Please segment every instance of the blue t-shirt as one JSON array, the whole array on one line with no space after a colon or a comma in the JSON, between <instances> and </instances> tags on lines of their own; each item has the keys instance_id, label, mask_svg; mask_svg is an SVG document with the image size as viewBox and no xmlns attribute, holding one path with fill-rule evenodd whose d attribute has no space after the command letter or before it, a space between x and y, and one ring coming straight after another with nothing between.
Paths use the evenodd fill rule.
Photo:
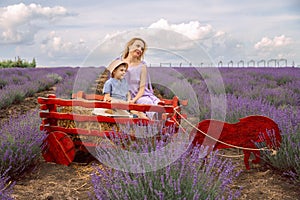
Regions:
<instances>
[{"instance_id":1,"label":"blue t-shirt","mask_svg":"<svg viewBox=\"0 0 300 200\"><path fill-rule=\"evenodd\" d=\"M126 79L122 78L124 79L119 80L114 78L109 78L105 83L103 89L103 93L105 94L109 93L112 98L120 99L126 101L127 101L127 96L129 89Z\"/></svg>"}]
</instances>

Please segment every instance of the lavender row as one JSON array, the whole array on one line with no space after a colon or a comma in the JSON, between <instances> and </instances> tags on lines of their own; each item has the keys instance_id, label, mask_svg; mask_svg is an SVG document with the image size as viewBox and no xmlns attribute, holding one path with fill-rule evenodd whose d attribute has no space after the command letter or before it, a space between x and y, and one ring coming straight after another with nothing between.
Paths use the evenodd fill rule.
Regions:
<instances>
[{"instance_id":1,"label":"lavender row","mask_svg":"<svg viewBox=\"0 0 300 200\"><path fill-rule=\"evenodd\" d=\"M40 150L42 142L45 137L44 132L40 131L39 126L41 120L39 117L38 110L33 111L29 111L25 114L19 116L15 118L11 117L8 121L2 122L0 125L1 129L0 130L0 173L3 174L5 173L12 178L16 178L25 171L37 161L40 154Z\"/></svg>"},{"instance_id":2,"label":"lavender row","mask_svg":"<svg viewBox=\"0 0 300 200\"><path fill-rule=\"evenodd\" d=\"M41 151L42 143L46 135L44 132L39 130L39 126L41 122L38 113L38 109L19 116L16 118L11 118L7 121L0 123L0 199L12 199L11 196L13 189L15 179L30 169L38 163ZM11 69L4 69L0 70L1 81L0 84L2 83L0 97L0 102L4 102L0 108L0 109L13 103L21 102L26 96L30 96L39 91L47 89L56 84L58 96L65 98L70 98L74 89L86 91L95 81L99 69L93 68L87 68L78 75L79 68L60 67L62 68L24 69L15 68ZM75 89L74 85L78 85Z\"/></svg>"},{"instance_id":3,"label":"lavender row","mask_svg":"<svg viewBox=\"0 0 300 200\"><path fill-rule=\"evenodd\" d=\"M237 97L246 97L250 99L263 99L267 101L271 104L277 107L283 107L287 105L294 106L300 106L300 68L293 68L289 67L281 68L247 68L217 68L223 80L226 94L231 94ZM198 92L199 81L203 84L213 76L215 75L207 73L207 68L173 68L185 77L195 88Z\"/></svg>"},{"instance_id":4,"label":"lavender row","mask_svg":"<svg viewBox=\"0 0 300 200\"><path fill-rule=\"evenodd\" d=\"M11 117L8 121L0 123L0 195L1 199L12 199L11 196L14 184L14 180L27 171L31 169L39 162L42 144L42 143L45 138L46 134L42 131L39 130L39 125L41 121L38 114L38 110L30 111L25 114L19 116L15 118Z\"/></svg>"},{"instance_id":5,"label":"lavender row","mask_svg":"<svg viewBox=\"0 0 300 200\"><path fill-rule=\"evenodd\" d=\"M56 86L56 96L62 98L67 98L67 99L71 98L72 94L76 93L79 91L83 91L87 93L96 93L95 89L96 81L103 72L105 68L101 67L85 67L83 68L78 68L75 70L73 70L73 73L58 84Z\"/></svg>"},{"instance_id":6,"label":"lavender row","mask_svg":"<svg viewBox=\"0 0 300 200\"><path fill-rule=\"evenodd\" d=\"M61 81L67 77L69 73L74 73L72 68L66 68L37 68L23 69L19 68L1 69L0 72L0 109L4 108L14 103L18 103L25 99L26 97L31 96L37 92L44 91L42 90L47 90L55 84Z\"/></svg>"},{"instance_id":7,"label":"lavender row","mask_svg":"<svg viewBox=\"0 0 300 200\"><path fill-rule=\"evenodd\" d=\"M224 120L231 123L236 123L241 118L251 115L262 115L272 118L279 126L283 139L281 147L276 156L271 156L267 154L265 159L274 167L286 173L293 174L293 177L300 181L300 167L299 163L300 157L300 68L220 68L218 71L205 68L159 68L159 70L151 68L152 78L153 80L161 83L156 85L158 89L169 93L172 97L176 92L176 95L189 100L190 106L185 110L189 115L200 120L213 118L212 112L212 108L225 115ZM219 102L214 99L220 99L225 101L226 107L222 106L222 102ZM163 85L170 85L171 91L164 89ZM214 78L219 75L221 80ZM160 69L163 73L157 73ZM190 97L196 97L191 99Z\"/></svg>"},{"instance_id":8,"label":"lavender row","mask_svg":"<svg viewBox=\"0 0 300 200\"><path fill-rule=\"evenodd\" d=\"M93 195L98 199L181 199L237 199L240 195L240 188L234 189L230 188L230 185L239 174L232 163L227 159L222 159L216 155L216 152L210 154L208 158L204 158L204 148L199 146L194 148L183 148L186 146L184 142L180 140L174 147L168 150L172 142L170 138L174 137L174 129L169 129L168 133L160 134L161 140L157 140L147 137L140 140L125 142L124 150L109 148L104 148L100 145L96 147L97 154L97 158L109 167L96 167L96 171L92 176L92 182L94 187L94 191ZM149 135L154 135L158 132L151 132L155 129L147 129ZM124 144L121 139L115 139L114 143L120 143ZM176 133L177 139L184 135L184 133ZM175 156L175 160L170 159ZM137 130L141 127L136 127Z\"/></svg>"}]
</instances>

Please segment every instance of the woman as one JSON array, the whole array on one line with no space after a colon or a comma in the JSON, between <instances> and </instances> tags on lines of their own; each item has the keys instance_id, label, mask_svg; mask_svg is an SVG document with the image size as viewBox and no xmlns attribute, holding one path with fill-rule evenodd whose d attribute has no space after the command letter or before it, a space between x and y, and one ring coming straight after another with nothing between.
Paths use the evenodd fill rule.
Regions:
<instances>
[{"instance_id":1,"label":"woman","mask_svg":"<svg viewBox=\"0 0 300 200\"><path fill-rule=\"evenodd\" d=\"M128 63L128 71L126 74L126 78L128 82L129 86L129 90L131 95L131 99L130 103L143 104L148 104L157 105L160 100L154 95L150 81L150 77L147 72L147 65L143 60L146 49L146 43L143 39L139 38L132 38L127 44L123 52L122 56L122 60ZM155 113L153 112L147 112L146 114L151 120Z\"/></svg>"}]
</instances>

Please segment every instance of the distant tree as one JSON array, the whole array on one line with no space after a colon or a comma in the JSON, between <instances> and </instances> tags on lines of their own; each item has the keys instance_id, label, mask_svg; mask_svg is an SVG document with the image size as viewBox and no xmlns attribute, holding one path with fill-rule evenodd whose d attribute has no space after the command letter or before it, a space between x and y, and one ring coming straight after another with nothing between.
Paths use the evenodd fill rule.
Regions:
<instances>
[{"instance_id":1,"label":"distant tree","mask_svg":"<svg viewBox=\"0 0 300 200\"><path fill-rule=\"evenodd\" d=\"M23 62L21 58L18 56L16 60L15 58L14 67L24 68Z\"/></svg>"},{"instance_id":2,"label":"distant tree","mask_svg":"<svg viewBox=\"0 0 300 200\"><path fill-rule=\"evenodd\" d=\"M37 67L36 66L36 61L34 57L33 59L30 66L33 68Z\"/></svg>"},{"instance_id":3,"label":"distant tree","mask_svg":"<svg viewBox=\"0 0 300 200\"><path fill-rule=\"evenodd\" d=\"M0 68L35 68L36 66L36 61L34 57L31 63L27 61L23 60L18 56L14 61L10 60L4 60L0 62Z\"/></svg>"}]
</instances>

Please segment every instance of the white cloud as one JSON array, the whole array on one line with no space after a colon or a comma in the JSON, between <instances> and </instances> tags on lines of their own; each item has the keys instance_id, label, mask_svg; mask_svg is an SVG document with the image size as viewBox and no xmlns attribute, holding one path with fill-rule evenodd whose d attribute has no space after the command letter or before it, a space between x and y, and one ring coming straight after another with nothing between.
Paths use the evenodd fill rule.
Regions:
<instances>
[{"instance_id":1,"label":"white cloud","mask_svg":"<svg viewBox=\"0 0 300 200\"><path fill-rule=\"evenodd\" d=\"M149 27L150 28L156 28L163 29L176 32L184 35L193 40L197 40L212 36L214 32L212 26L208 24L204 25L202 25L197 21L191 21L188 23L173 24L169 24L167 20L163 19L161 19L156 22L151 24Z\"/></svg>"},{"instance_id":2,"label":"white cloud","mask_svg":"<svg viewBox=\"0 0 300 200\"><path fill-rule=\"evenodd\" d=\"M272 39L268 38L269 37L264 37L258 42L254 45L254 48L258 50L270 50L274 48L279 48L291 44L292 40L292 39L285 36L286 35L282 35L280 36L276 36Z\"/></svg>"},{"instance_id":3,"label":"white cloud","mask_svg":"<svg viewBox=\"0 0 300 200\"><path fill-rule=\"evenodd\" d=\"M171 63L184 63L186 64L191 62L197 64L204 62L211 63L212 58L208 55L210 50L217 46L220 47L219 43L223 43L227 36L227 34L221 31L216 32L211 30L210 38L208 37L204 39L193 40L188 37L173 30L158 28L152 25L151 28L142 28L130 31L117 32L114 34L107 35L103 43L99 44L89 56L86 61L86 65L96 65L100 63L104 65L108 63L113 59L120 55L129 39L133 37L140 37L145 40L149 49L146 51L145 59L147 63L158 63L162 62ZM225 51L229 49L224 47ZM185 24L193 24L189 22ZM176 23L172 25L176 27ZM230 44L226 43L225 46Z\"/></svg>"},{"instance_id":4,"label":"white cloud","mask_svg":"<svg viewBox=\"0 0 300 200\"><path fill-rule=\"evenodd\" d=\"M254 49L256 50L257 57L271 59L281 59L283 58L288 59L292 59L296 57L296 53L292 50L294 45L294 41L290 38L285 36L286 35L282 35L280 36L276 36L272 39L273 38L264 37L258 42L254 45Z\"/></svg>"},{"instance_id":5,"label":"white cloud","mask_svg":"<svg viewBox=\"0 0 300 200\"><path fill-rule=\"evenodd\" d=\"M199 56L200 45L216 62L222 60L224 64L230 61L247 60L257 60L283 57L299 63L299 23L300 16L296 1L278 1L274 2L254 0L249 3L222 0L214 1L205 0L201 1L188 0L183 3L174 4L171 0L161 1L134 1L117 6L115 1L93 1L89 3L68 1L15 1L0 1L0 42L0 49L4 57L26 56L30 59L34 57L45 65L69 64L78 65L84 56L89 53L86 47L95 52L95 66L102 62L106 64L121 52L130 35L128 32L137 31L139 36L145 39L149 47L155 47L147 52L145 59L166 62L177 55L182 55L189 60L202 62L204 56ZM79 14L74 16L73 11ZM31 4L26 2L36 2ZM49 34L52 30L56 31Z\"/></svg>"},{"instance_id":6,"label":"white cloud","mask_svg":"<svg viewBox=\"0 0 300 200\"><path fill-rule=\"evenodd\" d=\"M53 31L48 34L47 38L43 41L40 47L41 51L46 54L47 54L47 56L52 58L57 57L72 58L76 59L74 58L78 56L84 57L88 52L88 48L84 39L79 38L78 41L69 41L56 34L57 33Z\"/></svg>"},{"instance_id":7,"label":"white cloud","mask_svg":"<svg viewBox=\"0 0 300 200\"><path fill-rule=\"evenodd\" d=\"M241 59L244 55L244 50L245 46L240 42L232 38L231 35L221 30L215 30L212 25L208 24L204 25L197 21L188 21L183 23L171 24L166 19L160 19L149 26L131 31L118 31L106 35L103 43L101 43L89 57L87 62L92 65L105 61L104 64L119 55L122 51L127 41L132 37L141 37L146 41L149 48L146 54L145 59L149 62L157 63L162 62L186 62L191 61L192 63L213 62L210 60L219 60L221 55L223 59L227 60L236 59Z\"/></svg>"},{"instance_id":8,"label":"white cloud","mask_svg":"<svg viewBox=\"0 0 300 200\"><path fill-rule=\"evenodd\" d=\"M70 15L65 8L60 6L50 7L43 7L40 5L34 4L26 5L22 3L18 4L12 5L0 8L0 35L1 43L19 43L24 42L29 43L33 42L34 35L38 32L38 30L59 18L68 16Z\"/></svg>"}]
</instances>

